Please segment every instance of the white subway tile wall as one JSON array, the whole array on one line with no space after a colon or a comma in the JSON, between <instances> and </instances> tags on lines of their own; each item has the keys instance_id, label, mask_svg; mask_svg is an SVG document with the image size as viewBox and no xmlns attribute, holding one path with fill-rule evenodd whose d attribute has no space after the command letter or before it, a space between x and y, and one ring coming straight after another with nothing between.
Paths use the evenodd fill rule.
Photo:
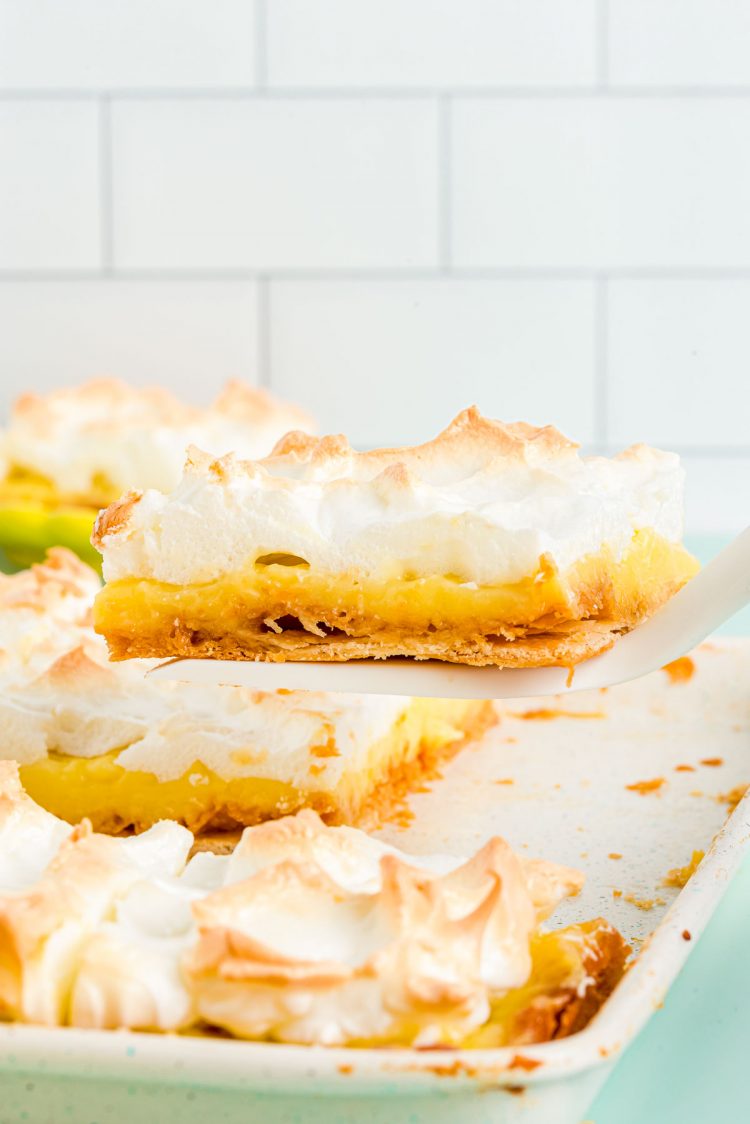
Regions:
<instances>
[{"instance_id":1,"label":"white subway tile wall","mask_svg":"<svg viewBox=\"0 0 750 1124\"><path fill-rule=\"evenodd\" d=\"M0 0L0 88L78 90L95 87L116 90L142 86L155 89L185 85L199 89L252 84L255 79L255 14L253 4L243 0L41 0Z\"/></svg>"},{"instance_id":2,"label":"white subway tile wall","mask_svg":"<svg viewBox=\"0 0 750 1124\"><path fill-rule=\"evenodd\" d=\"M44 391L103 375L125 374L132 383L145 386L161 381L193 400L205 399L228 376L257 381L259 345L257 283L253 281L126 281L106 279L77 281L49 280L12 282L0 280L0 315L5 329L0 332L0 417L4 415L20 389Z\"/></svg>"},{"instance_id":3,"label":"white subway tile wall","mask_svg":"<svg viewBox=\"0 0 750 1124\"><path fill-rule=\"evenodd\" d=\"M268 7L268 81L271 86L285 87L462 88L518 84L586 86L594 80L596 69L596 45L592 32L596 0L270 0Z\"/></svg>"},{"instance_id":4,"label":"white subway tile wall","mask_svg":"<svg viewBox=\"0 0 750 1124\"><path fill-rule=\"evenodd\" d=\"M609 0L609 26L610 76L615 83L632 83L658 87L688 87L702 84L727 87L747 85L750 54L750 6L746 0Z\"/></svg>"},{"instance_id":5,"label":"white subway tile wall","mask_svg":"<svg viewBox=\"0 0 750 1124\"><path fill-rule=\"evenodd\" d=\"M695 531L734 531L747 518L750 478L750 4L742 0L165 0L0 0L0 415L23 388L48 388L109 371L141 383L159 380L199 400L207 400L230 374L245 377L305 402L325 428L344 429L361 445L425 438L470 400L497 416L555 422L588 445L605 451L642 439L679 449L688 465L688 521Z\"/></svg>"},{"instance_id":6,"label":"white subway tile wall","mask_svg":"<svg viewBox=\"0 0 750 1124\"><path fill-rule=\"evenodd\" d=\"M604 98L543 98L506 100L475 99L454 104L451 122L453 165L451 204L453 218L452 261L457 268L550 268L621 269L741 267L750 261L750 223L747 218L750 189L750 98L694 99L612 97Z\"/></svg>"},{"instance_id":7,"label":"white subway tile wall","mask_svg":"<svg viewBox=\"0 0 750 1124\"><path fill-rule=\"evenodd\" d=\"M62 269L66 270L97 269L101 263L101 206L99 189L99 112L95 102L62 102L51 100L20 102L0 100L0 269ZM2 330L6 329L5 318L1 316Z\"/></svg>"},{"instance_id":8,"label":"white subway tile wall","mask_svg":"<svg viewBox=\"0 0 750 1124\"><path fill-rule=\"evenodd\" d=\"M609 282L609 336L611 352L609 369L608 434L614 442L629 441L638 426L643 441L677 447L740 448L750 440L750 280L626 280ZM750 505L746 505L746 515L750 522Z\"/></svg>"},{"instance_id":9,"label":"white subway tile wall","mask_svg":"<svg viewBox=\"0 0 750 1124\"><path fill-rule=\"evenodd\" d=\"M437 214L435 174L437 163L437 110L430 102L346 100L253 99L244 100L126 101L113 106L114 266L139 269L334 269L435 267Z\"/></svg>"},{"instance_id":10,"label":"white subway tile wall","mask_svg":"<svg viewBox=\"0 0 750 1124\"><path fill-rule=\"evenodd\" d=\"M595 440L594 285L587 281L457 281L439 278L422 281L273 282L270 291L270 361L277 390L315 410L322 399L331 428L347 430L353 443L363 444L427 440L467 403L467 391L491 417L524 418L542 425L550 419L585 442Z\"/></svg>"}]
</instances>

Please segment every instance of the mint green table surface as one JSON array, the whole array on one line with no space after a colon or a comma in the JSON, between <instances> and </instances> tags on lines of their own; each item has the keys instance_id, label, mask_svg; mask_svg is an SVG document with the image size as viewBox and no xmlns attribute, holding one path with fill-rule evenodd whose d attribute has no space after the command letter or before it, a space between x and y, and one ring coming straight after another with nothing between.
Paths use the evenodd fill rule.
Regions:
<instances>
[{"instance_id":1,"label":"mint green table surface","mask_svg":"<svg viewBox=\"0 0 750 1124\"><path fill-rule=\"evenodd\" d=\"M750 1120L750 1087L748 1080L750 1040L750 860L731 883L720 906L667 997L663 1010L656 1012L645 1029L625 1053L586 1117L594 1124L744 1124Z\"/></svg>"},{"instance_id":2,"label":"mint green table surface","mask_svg":"<svg viewBox=\"0 0 750 1124\"><path fill-rule=\"evenodd\" d=\"M596 1124L700 1124L750 1121L750 1086L748 1079L750 1052L750 860L729 886L720 906L667 997L664 1008L655 1014L644 1031L626 1052L586 1117ZM688 539L688 544L704 564L726 543L721 538ZM720 631L725 634L750 636L750 612L748 608ZM747 776L750 782L750 751Z\"/></svg>"}]
</instances>

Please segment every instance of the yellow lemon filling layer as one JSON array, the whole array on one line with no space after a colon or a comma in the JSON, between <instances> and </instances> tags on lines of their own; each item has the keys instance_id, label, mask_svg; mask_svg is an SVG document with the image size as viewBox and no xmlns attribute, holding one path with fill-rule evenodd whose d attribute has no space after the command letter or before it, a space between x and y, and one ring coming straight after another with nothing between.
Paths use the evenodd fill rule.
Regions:
<instances>
[{"instance_id":1,"label":"yellow lemon filling layer","mask_svg":"<svg viewBox=\"0 0 750 1124\"><path fill-rule=\"evenodd\" d=\"M46 476L29 469L16 465L9 468L4 479L0 480L0 502L18 503L28 502L42 504L49 508L64 506L81 506L97 510L116 500L120 492L103 473L95 473L91 479L89 488L79 494L67 494L60 492L56 484Z\"/></svg>"},{"instance_id":2,"label":"yellow lemon filling layer","mask_svg":"<svg viewBox=\"0 0 750 1124\"><path fill-rule=\"evenodd\" d=\"M620 936L607 922L595 920L532 936L530 944L532 967L527 982L493 1001L487 1022L469 1035L457 1038L453 1026L447 1021L442 1044L469 1049L486 1049L542 1041L580 1029L601 1004L621 977L626 957L630 950ZM388 1035L379 1038L353 1040L346 1045L359 1048L408 1045L417 1038L421 1027L416 1020L397 1021Z\"/></svg>"},{"instance_id":3,"label":"yellow lemon filling layer","mask_svg":"<svg viewBox=\"0 0 750 1124\"><path fill-rule=\"evenodd\" d=\"M164 639L178 628L197 636L233 636L297 628L322 636L334 628L350 635L376 635L381 630L397 628L405 633L451 630L460 635L513 634L514 630L544 629L559 621L598 619L635 622L687 581L698 569L697 561L679 544L672 543L650 531L638 531L623 558L615 559L608 548L586 558L563 575L542 557L535 572L515 583L479 587L452 574L420 577L407 574L385 580L370 579L354 572L331 574L314 571L302 560L270 555L245 570L202 584L175 586L149 579L127 578L108 583L95 602L95 627L108 638Z\"/></svg>"},{"instance_id":4,"label":"yellow lemon filling layer","mask_svg":"<svg viewBox=\"0 0 750 1124\"><path fill-rule=\"evenodd\" d=\"M143 830L161 819L175 819L193 830L225 830L293 813L310 806L331 822L353 822L370 813L376 818L399 804L412 770L418 776L428 772L436 760L447 755L468 736L482 732L495 718L491 704L453 700L413 700L388 733L369 747L363 767L343 770L337 783L325 786L325 763L328 757L340 755L336 746L327 747L324 756L315 745L309 749L308 784L250 775L225 779L197 760L177 779L161 780L153 773L128 769L118 763L119 750L94 758L79 758L54 752L46 758L20 767L23 787L39 805L74 824L87 817L96 830L111 833L130 829Z\"/></svg>"},{"instance_id":5,"label":"yellow lemon filling layer","mask_svg":"<svg viewBox=\"0 0 750 1124\"><path fill-rule=\"evenodd\" d=\"M0 548L15 565L24 567L42 560L49 547L60 545L68 547L84 560L99 569L101 561L98 552L91 546L90 537L98 509L96 501L74 500L63 498L50 481L21 469L13 469L0 484Z\"/></svg>"}]
</instances>

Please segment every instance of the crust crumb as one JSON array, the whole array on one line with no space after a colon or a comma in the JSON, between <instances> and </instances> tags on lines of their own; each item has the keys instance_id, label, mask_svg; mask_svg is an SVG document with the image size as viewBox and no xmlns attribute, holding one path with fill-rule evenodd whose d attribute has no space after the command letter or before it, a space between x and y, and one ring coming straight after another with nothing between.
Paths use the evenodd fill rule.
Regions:
<instances>
[{"instance_id":1,"label":"crust crumb","mask_svg":"<svg viewBox=\"0 0 750 1124\"><path fill-rule=\"evenodd\" d=\"M639 898L632 894L622 894L623 899L637 908L645 911L649 911L658 906L662 906L666 904L664 899L660 897L650 898Z\"/></svg>"},{"instance_id":2,"label":"crust crumb","mask_svg":"<svg viewBox=\"0 0 750 1124\"><path fill-rule=\"evenodd\" d=\"M531 1072L543 1064L541 1061L529 1058L522 1055L516 1054L512 1059L508 1067L510 1069L520 1069Z\"/></svg>"},{"instance_id":3,"label":"crust crumb","mask_svg":"<svg viewBox=\"0 0 750 1124\"><path fill-rule=\"evenodd\" d=\"M671 869L663 879L662 885L679 889L683 888L692 876L704 857L705 853L703 850L694 850L692 854L690 862L684 866Z\"/></svg>"},{"instance_id":4,"label":"crust crumb","mask_svg":"<svg viewBox=\"0 0 750 1124\"><path fill-rule=\"evenodd\" d=\"M662 668L667 674L671 683L674 684L686 682L692 678L695 672L695 665L693 660L688 656L683 656L669 663Z\"/></svg>"},{"instance_id":5,"label":"crust crumb","mask_svg":"<svg viewBox=\"0 0 750 1124\"><path fill-rule=\"evenodd\" d=\"M727 792L719 795L715 798L720 802L728 805L730 812L734 810L744 796L750 786L746 784L739 784Z\"/></svg>"},{"instance_id":6,"label":"crust crumb","mask_svg":"<svg viewBox=\"0 0 750 1124\"><path fill-rule=\"evenodd\" d=\"M654 779L635 782L625 786L626 790L635 792L640 795L644 795L657 792L667 783L665 777L654 778Z\"/></svg>"},{"instance_id":7,"label":"crust crumb","mask_svg":"<svg viewBox=\"0 0 750 1124\"><path fill-rule=\"evenodd\" d=\"M400 828L407 828L413 822L414 814L407 804L411 794L427 791L427 784L442 777L441 768L469 742L479 738L498 721L498 714L492 702L486 702L461 726L464 737L436 748L423 746L413 760L397 762L374 792L370 793L356 816L357 826L374 831L389 822Z\"/></svg>"},{"instance_id":8,"label":"crust crumb","mask_svg":"<svg viewBox=\"0 0 750 1124\"><path fill-rule=\"evenodd\" d=\"M522 712L511 712L510 716L529 721L548 721L557 718L582 719L602 719L606 717L605 713L601 711L571 711L563 709L549 708L540 708Z\"/></svg>"}]
</instances>

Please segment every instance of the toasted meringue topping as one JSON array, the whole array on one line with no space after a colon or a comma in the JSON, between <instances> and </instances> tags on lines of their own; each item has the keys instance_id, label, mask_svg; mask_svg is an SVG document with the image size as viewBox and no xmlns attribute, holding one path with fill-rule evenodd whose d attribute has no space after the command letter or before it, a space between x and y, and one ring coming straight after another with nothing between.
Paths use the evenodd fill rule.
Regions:
<instances>
[{"instance_id":1,"label":"toasted meringue topping","mask_svg":"<svg viewBox=\"0 0 750 1124\"><path fill-rule=\"evenodd\" d=\"M187 987L181 967L182 958L195 941L196 931L192 910L192 903L222 886L227 870L227 857L204 852L195 855L177 876L138 881L127 894L116 902L112 920L103 922L85 943L71 993L70 1022L76 1026L102 1029L127 1028L145 1030L174 1031L186 1028L195 1023L197 1015L193 998Z\"/></svg>"},{"instance_id":2,"label":"toasted meringue topping","mask_svg":"<svg viewBox=\"0 0 750 1124\"><path fill-rule=\"evenodd\" d=\"M17 670L25 668L29 674L46 666L69 646L71 631L84 627L90 632L92 602L101 585L96 573L65 548L56 547L49 551L44 562L12 575L0 574L0 685Z\"/></svg>"},{"instance_id":3,"label":"toasted meringue topping","mask_svg":"<svg viewBox=\"0 0 750 1124\"><path fill-rule=\"evenodd\" d=\"M247 458L265 455L288 429L311 428L311 420L298 408L273 398L263 390L235 381L229 382L214 403L204 410L185 405L166 390L155 388L136 389L114 379L100 379L76 388L60 390L43 396L28 393L16 402L9 428L0 442L1 457L8 465L38 474L54 483L61 495L84 497L102 492L102 481L114 495L130 487L171 489L178 482L187 445L196 442L218 454L235 450Z\"/></svg>"},{"instance_id":4,"label":"toasted meringue topping","mask_svg":"<svg viewBox=\"0 0 750 1124\"><path fill-rule=\"evenodd\" d=\"M181 974L180 960L196 937L190 904L213 887L191 884L184 874L180 877L137 882L129 892L115 904L113 920L102 923L84 944L71 995L70 1022L74 1026L103 1029L128 1028L146 1030L173 1031L189 1026L195 1019L194 1005Z\"/></svg>"},{"instance_id":5,"label":"toasted meringue topping","mask_svg":"<svg viewBox=\"0 0 750 1124\"><path fill-rule=\"evenodd\" d=\"M16 763L12 761L0 761L0 892L21 890L36 882L57 853L62 843L72 832L71 826L38 806L22 789Z\"/></svg>"},{"instance_id":6,"label":"toasted meringue topping","mask_svg":"<svg viewBox=\"0 0 750 1124\"><path fill-rule=\"evenodd\" d=\"M6 1017L50 1024L166 1030L186 1029L204 1021L240 1035L328 1045L396 1034L422 1045L456 1043L487 1020L491 1002L527 981L531 968L529 942L541 914L582 885L579 873L547 863L522 863L503 840L494 837L468 862L446 856L411 857L354 829L326 827L313 812L247 830L233 856L199 855L184 865L193 836L175 823L163 822L137 838L119 839L93 834L85 823L59 842L55 858L28 885L0 893L0 1009ZM12 766L0 769L0 837L18 851L34 817Z\"/></svg>"},{"instance_id":7,"label":"toasted meringue topping","mask_svg":"<svg viewBox=\"0 0 750 1124\"><path fill-rule=\"evenodd\" d=\"M164 874L172 875L181 870L193 841L192 834L178 824L164 821L137 837L124 839L92 834L86 822L65 839L39 880L30 889L0 896L0 1009L16 1019L55 1025L63 1021L68 994L84 941L109 915L115 902L139 880Z\"/></svg>"},{"instance_id":8,"label":"toasted meringue topping","mask_svg":"<svg viewBox=\"0 0 750 1124\"><path fill-rule=\"evenodd\" d=\"M254 462L225 457L218 461L193 449L181 482L169 496L153 490L130 496L126 505L102 514L93 540L103 554L107 580L139 576L177 585L211 581L267 557L290 556L331 574L356 570L370 576L452 574L461 581L485 584L515 582L533 573L544 555L562 570L606 545L619 557L638 529L651 528L671 542L681 537L683 476L677 456L639 445L611 459L580 456L575 445L553 429L490 421L471 408L458 416L436 440L411 448L355 453L343 437L312 438L294 432L278 443L272 456Z\"/></svg>"},{"instance_id":9,"label":"toasted meringue topping","mask_svg":"<svg viewBox=\"0 0 750 1124\"><path fill-rule=\"evenodd\" d=\"M501 839L493 839L470 861L406 856L351 829L324 827L313 812L302 812L295 818L247 829L226 871L228 886L193 905L201 938L184 963L202 1017L239 1035L328 1044L388 1035L401 1025L409 1026L419 1045L454 1042L487 1019L491 999L525 983L530 971L529 939L537 924L539 911L581 887L578 873L546 864L535 864L532 875Z\"/></svg>"},{"instance_id":10,"label":"toasted meringue topping","mask_svg":"<svg viewBox=\"0 0 750 1124\"><path fill-rule=\"evenodd\" d=\"M152 661L133 661L127 665L106 666L106 648L100 639L91 637L86 645L73 648L26 684L18 683L0 699L0 714L4 729L3 752L26 765L54 751L78 758L93 758L118 750L117 763L125 769L150 773L162 781L177 780L198 761L225 781L250 775L323 791L338 784L344 772L363 765L370 747L385 735L410 704L407 698L294 693L262 694L244 688L208 687L197 693L187 685L149 681L146 675Z\"/></svg>"}]
</instances>

